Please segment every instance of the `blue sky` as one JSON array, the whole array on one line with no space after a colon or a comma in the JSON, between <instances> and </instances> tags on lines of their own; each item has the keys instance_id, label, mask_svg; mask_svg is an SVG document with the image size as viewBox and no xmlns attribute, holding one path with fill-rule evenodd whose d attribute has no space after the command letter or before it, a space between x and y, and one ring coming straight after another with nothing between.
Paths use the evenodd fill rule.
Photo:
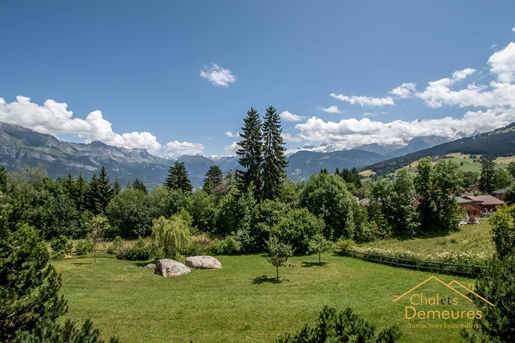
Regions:
<instances>
[{"instance_id":1,"label":"blue sky","mask_svg":"<svg viewBox=\"0 0 515 343\"><path fill-rule=\"evenodd\" d=\"M268 106L273 105L283 117L283 132L290 152L305 145L332 144L339 150L372 143L401 145L413 137L432 135L454 138L475 132L487 131L515 122L515 2L485 2L313 1L107 1L0 1L0 120L17 124L70 141L87 142L99 140L112 145L145 148L158 155L175 157L183 154L232 155L247 110L253 107L263 114Z\"/></svg>"}]
</instances>

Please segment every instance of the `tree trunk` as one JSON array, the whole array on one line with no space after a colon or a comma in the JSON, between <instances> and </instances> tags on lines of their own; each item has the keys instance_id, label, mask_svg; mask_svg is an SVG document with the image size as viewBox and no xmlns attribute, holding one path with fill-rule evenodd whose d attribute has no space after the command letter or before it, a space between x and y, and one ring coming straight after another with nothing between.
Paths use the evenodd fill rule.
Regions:
<instances>
[{"instance_id":1,"label":"tree trunk","mask_svg":"<svg viewBox=\"0 0 515 343\"><path fill-rule=\"evenodd\" d=\"M276 266L276 277L278 283L279 281L279 279L278 266Z\"/></svg>"}]
</instances>

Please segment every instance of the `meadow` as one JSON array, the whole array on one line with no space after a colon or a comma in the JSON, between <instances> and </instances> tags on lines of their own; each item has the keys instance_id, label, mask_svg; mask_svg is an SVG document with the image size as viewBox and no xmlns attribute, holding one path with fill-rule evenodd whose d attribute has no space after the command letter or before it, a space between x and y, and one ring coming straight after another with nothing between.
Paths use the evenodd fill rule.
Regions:
<instances>
[{"instance_id":1,"label":"meadow","mask_svg":"<svg viewBox=\"0 0 515 343\"><path fill-rule=\"evenodd\" d=\"M329 254L322 255L323 265L316 264L318 255L295 256L288 261L289 266L280 268L281 283L274 282L275 270L263 256L255 254L238 256L217 256L224 268L220 270L193 270L191 274L185 276L164 278L154 274L153 268L143 268L144 263L118 260L114 258L98 258L94 265L92 257L64 259L52 263L62 275L62 291L68 301L69 311L62 319L69 318L82 321L89 317L102 331L102 337L116 335L124 342L204 342L209 343L224 342L273 342L281 333L298 331L305 323L313 323L324 304L342 310L348 306L352 307L358 315L380 328L395 324L404 332L401 342L460 342L459 329L407 328L408 324L416 323L416 319L410 321L404 318L405 304L392 301L433 274L380 265L346 257ZM450 291L437 282L425 284L424 294L443 294ZM471 284L473 280L445 275L435 275L446 283L456 279L464 284Z\"/></svg>"}]
</instances>

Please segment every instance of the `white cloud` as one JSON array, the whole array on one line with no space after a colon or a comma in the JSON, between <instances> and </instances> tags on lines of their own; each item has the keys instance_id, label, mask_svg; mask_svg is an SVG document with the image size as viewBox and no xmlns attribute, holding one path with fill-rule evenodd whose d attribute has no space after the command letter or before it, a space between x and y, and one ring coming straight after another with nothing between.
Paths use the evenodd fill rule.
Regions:
<instances>
[{"instance_id":1,"label":"white cloud","mask_svg":"<svg viewBox=\"0 0 515 343\"><path fill-rule=\"evenodd\" d=\"M238 144L236 143L238 142L233 141L231 144L225 147L224 146L224 150L231 152L235 152L240 148Z\"/></svg>"},{"instance_id":2,"label":"white cloud","mask_svg":"<svg viewBox=\"0 0 515 343\"><path fill-rule=\"evenodd\" d=\"M515 108L505 109L497 108L484 111L469 111L461 118L446 117L437 119L406 121L396 121L385 123L364 118L360 120L354 119L344 119L338 122L326 121L313 116L304 123L297 124L295 128L300 131L298 137L305 141L332 144L337 149L347 149L370 143L404 145L408 141L415 137L434 135L440 137L455 139L467 134L490 131L509 124L515 121Z\"/></svg>"},{"instance_id":3,"label":"white cloud","mask_svg":"<svg viewBox=\"0 0 515 343\"><path fill-rule=\"evenodd\" d=\"M412 96L416 90L416 84L412 83L403 83L402 85L397 87L393 89L390 93L391 94L400 98L408 98Z\"/></svg>"},{"instance_id":4,"label":"white cloud","mask_svg":"<svg viewBox=\"0 0 515 343\"><path fill-rule=\"evenodd\" d=\"M297 122L302 121L303 117L293 114L287 111L282 111L284 112L280 113L280 117L284 120L290 122Z\"/></svg>"},{"instance_id":5,"label":"white cloud","mask_svg":"<svg viewBox=\"0 0 515 343\"><path fill-rule=\"evenodd\" d=\"M515 43L510 42L507 47L501 50L496 52L488 58L488 63L490 66L490 71L497 76L499 82L509 83L514 81L515 67Z\"/></svg>"},{"instance_id":6,"label":"white cloud","mask_svg":"<svg viewBox=\"0 0 515 343\"><path fill-rule=\"evenodd\" d=\"M303 140L301 137L292 135L291 133L286 133L284 132L281 134L283 139L286 143L297 143L302 141Z\"/></svg>"},{"instance_id":7,"label":"white cloud","mask_svg":"<svg viewBox=\"0 0 515 343\"><path fill-rule=\"evenodd\" d=\"M378 115L378 113L370 112L367 112L363 113L363 116L366 117L373 117Z\"/></svg>"},{"instance_id":8,"label":"white cloud","mask_svg":"<svg viewBox=\"0 0 515 343\"><path fill-rule=\"evenodd\" d=\"M471 74L470 70L466 70L454 72L452 78L446 78L431 82L423 92L417 93L417 96L424 100L425 104L433 108L438 108L444 105L463 107L472 106L490 108L507 107L511 107L515 106L515 85L507 83L501 83L493 81L488 85L477 85L472 83L461 89L452 91L451 87L455 85L467 76Z\"/></svg>"},{"instance_id":9,"label":"white cloud","mask_svg":"<svg viewBox=\"0 0 515 343\"><path fill-rule=\"evenodd\" d=\"M338 109L338 107L334 105L327 108L326 108L321 107L320 109L324 112L329 113L333 113L337 114L342 112Z\"/></svg>"},{"instance_id":10,"label":"white cloud","mask_svg":"<svg viewBox=\"0 0 515 343\"><path fill-rule=\"evenodd\" d=\"M512 32L515 32L515 27L513 27L512 30Z\"/></svg>"},{"instance_id":11,"label":"white cloud","mask_svg":"<svg viewBox=\"0 0 515 343\"><path fill-rule=\"evenodd\" d=\"M351 104L358 104L362 106L375 107L379 107L389 105L394 106L395 104L393 98L389 97L381 98L376 98L364 96L348 96L341 94L330 93L330 96L337 99L348 102Z\"/></svg>"},{"instance_id":12,"label":"white cloud","mask_svg":"<svg viewBox=\"0 0 515 343\"><path fill-rule=\"evenodd\" d=\"M219 67L216 63L212 63L212 67L204 66L204 69L200 71L200 76L210 81L213 85L218 86L228 87L232 83L236 82L236 77L230 70Z\"/></svg>"},{"instance_id":13,"label":"white cloud","mask_svg":"<svg viewBox=\"0 0 515 343\"><path fill-rule=\"evenodd\" d=\"M50 99L44 102L43 106L31 102L29 97L17 96L14 102L8 103L2 98L0 98L0 117L2 121L9 123L17 124L41 133L56 135L57 134L74 134L88 142L97 140L107 144L131 149L136 148L148 149L152 154L161 148L155 136L148 132L136 132L117 134L112 130L110 122L104 119L101 111L94 111L87 115L86 119L76 118L72 118L74 112L67 110L67 103L59 103Z\"/></svg>"},{"instance_id":14,"label":"white cloud","mask_svg":"<svg viewBox=\"0 0 515 343\"><path fill-rule=\"evenodd\" d=\"M236 138L240 137L238 133L233 133L229 131L228 131L224 134L227 136L232 138Z\"/></svg>"},{"instance_id":15,"label":"white cloud","mask_svg":"<svg viewBox=\"0 0 515 343\"><path fill-rule=\"evenodd\" d=\"M202 152L205 146L199 143L181 142L180 142L176 140L166 144L165 149L168 151L172 152L172 155L193 155L198 154Z\"/></svg>"}]
</instances>

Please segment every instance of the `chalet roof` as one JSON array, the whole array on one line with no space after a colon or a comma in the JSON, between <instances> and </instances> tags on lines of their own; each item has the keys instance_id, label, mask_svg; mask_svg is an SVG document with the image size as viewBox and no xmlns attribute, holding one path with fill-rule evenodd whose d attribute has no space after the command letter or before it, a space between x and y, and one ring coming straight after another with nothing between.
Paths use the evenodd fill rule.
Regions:
<instances>
[{"instance_id":1,"label":"chalet roof","mask_svg":"<svg viewBox=\"0 0 515 343\"><path fill-rule=\"evenodd\" d=\"M481 205L502 205L505 203L504 202L490 195L480 195L476 196L465 196L465 198L472 199L470 200L476 201L481 203Z\"/></svg>"},{"instance_id":2,"label":"chalet roof","mask_svg":"<svg viewBox=\"0 0 515 343\"><path fill-rule=\"evenodd\" d=\"M456 196L455 198L458 204L463 203L471 203L472 201L472 200L467 198Z\"/></svg>"}]
</instances>

